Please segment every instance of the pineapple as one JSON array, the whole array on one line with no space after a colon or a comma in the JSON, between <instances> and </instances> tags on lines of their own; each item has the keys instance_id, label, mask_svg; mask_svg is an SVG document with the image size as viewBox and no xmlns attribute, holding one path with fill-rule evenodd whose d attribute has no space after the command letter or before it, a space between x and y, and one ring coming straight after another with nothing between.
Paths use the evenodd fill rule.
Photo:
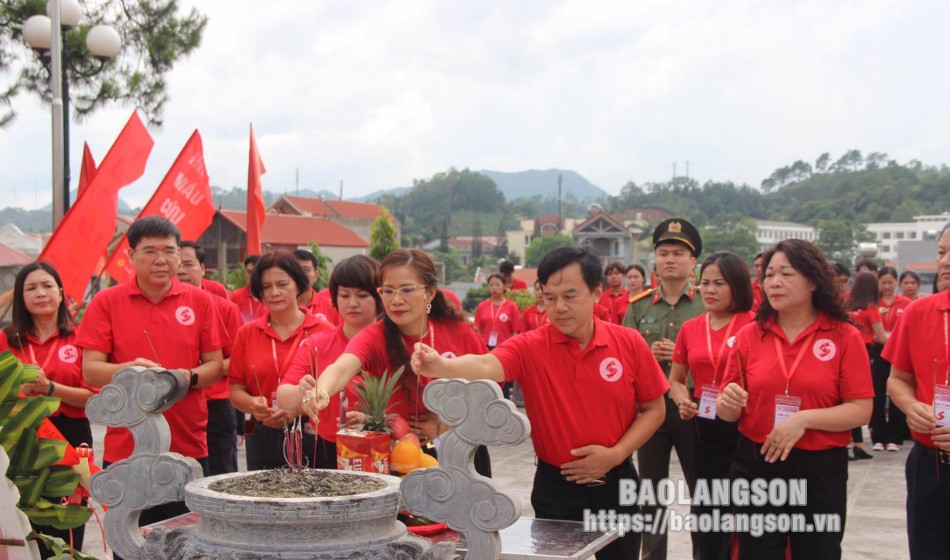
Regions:
<instances>
[{"instance_id":1,"label":"pineapple","mask_svg":"<svg viewBox=\"0 0 950 560\"><path fill-rule=\"evenodd\" d=\"M404 367L400 367L394 374L390 375L386 371L379 378L368 374L363 375L361 384L356 384L356 390L360 397L359 410L366 415L366 421L363 428L368 431L392 432L387 423L389 403L399 379L404 371Z\"/></svg>"}]
</instances>

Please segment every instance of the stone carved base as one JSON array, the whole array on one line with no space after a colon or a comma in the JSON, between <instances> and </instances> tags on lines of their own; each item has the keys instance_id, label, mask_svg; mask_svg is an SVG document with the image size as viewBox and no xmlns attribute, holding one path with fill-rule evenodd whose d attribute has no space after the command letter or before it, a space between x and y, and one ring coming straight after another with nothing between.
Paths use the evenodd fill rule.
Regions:
<instances>
[{"instance_id":1,"label":"stone carved base","mask_svg":"<svg viewBox=\"0 0 950 560\"><path fill-rule=\"evenodd\" d=\"M177 529L166 532L160 528L151 533L146 546L148 558L202 560L458 560L462 558L454 553L454 544L444 543L433 545L426 539L407 534L396 540L385 544L374 546L357 546L358 550L331 552L324 551L319 542L311 543L311 552L298 551L294 552L277 551L245 550L237 548L232 544L227 546L217 546L203 542L196 537L196 529Z\"/></svg>"}]
</instances>

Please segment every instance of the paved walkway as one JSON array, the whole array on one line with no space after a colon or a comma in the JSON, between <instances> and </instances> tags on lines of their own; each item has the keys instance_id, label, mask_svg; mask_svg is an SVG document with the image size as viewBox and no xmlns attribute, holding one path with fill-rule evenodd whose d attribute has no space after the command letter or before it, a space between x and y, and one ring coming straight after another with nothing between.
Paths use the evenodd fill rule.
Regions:
<instances>
[{"instance_id":1,"label":"paved walkway","mask_svg":"<svg viewBox=\"0 0 950 560\"><path fill-rule=\"evenodd\" d=\"M906 444L900 452L877 452L872 460L849 462L848 507L843 548L845 560L908 560L906 533L904 465L910 446ZM529 501L534 471L534 454L530 441L519 446L491 449L493 477L503 490L521 499L523 516L533 517L534 513ZM669 539L669 560L687 560L691 557L689 533L672 533ZM102 559L107 558L103 551L99 528L93 517L86 529L86 552ZM93 426L97 462L101 460L104 427ZM671 478L681 479L683 474L674 453L671 468ZM245 468L243 448L239 450L241 469ZM686 514L687 508L676 506L676 510Z\"/></svg>"}]
</instances>

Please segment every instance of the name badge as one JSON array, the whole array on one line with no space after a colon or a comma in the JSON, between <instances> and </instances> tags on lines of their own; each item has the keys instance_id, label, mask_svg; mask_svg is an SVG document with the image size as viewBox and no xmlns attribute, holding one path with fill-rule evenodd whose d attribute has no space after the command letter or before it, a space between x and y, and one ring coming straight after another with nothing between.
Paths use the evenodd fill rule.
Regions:
<instances>
[{"instance_id":1,"label":"name badge","mask_svg":"<svg viewBox=\"0 0 950 560\"><path fill-rule=\"evenodd\" d=\"M719 389L716 385L704 384L701 388L701 399L699 405L699 411L698 416L702 418L713 420L716 418L716 400L719 394Z\"/></svg>"},{"instance_id":2,"label":"name badge","mask_svg":"<svg viewBox=\"0 0 950 560\"><path fill-rule=\"evenodd\" d=\"M934 409L937 426L950 426L950 387L945 385L941 386L936 386L935 390L934 405Z\"/></svg>"},{"instance_id":3,"label":"name badge","mask_svg":"<svg viewBox=\"0 0 950 560\"><path fill-rule=\"evenodd\" d=\"M496 332L491 332L489 335L487 346L493 347L497 346L498 340L498 333Z\"/></svg>"},{"instance_id":4,"label":"name badge","mask_svg":"<svg viewBox=\"0 0 950 560\"><path fill-rule=\"evenodd\" d=\"M278 408L276 400L276 391L271 393L271 408L275 410Z\"/></svg>"},{"instance_id":5,"label":"name badge","mask_svg":"<svg viewBox=\"0 0 950 560\"><path fill-rule=\"evenodd\" d=\"M775 399L775 407L773 429L786 419L801 409L801 400L799 397L783 395L778 395Z\"/></svg>"}]
</instances>

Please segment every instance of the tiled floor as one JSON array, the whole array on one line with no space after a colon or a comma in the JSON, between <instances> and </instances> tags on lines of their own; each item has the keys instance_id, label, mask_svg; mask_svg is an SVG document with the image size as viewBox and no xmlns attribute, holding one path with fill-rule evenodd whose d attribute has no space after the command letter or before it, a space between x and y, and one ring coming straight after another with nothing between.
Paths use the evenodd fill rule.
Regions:
<instances>
[{"instance_id":1,"label":"tiled floor","mask_svg":"<svg viewBox=\"0 0 950 560\"><path fill-rule=\"evenodd\" d=\"M901 560L909 558L907 551L904 501L906 496L903 468L910 445L905 445L901 452L877 452L871 460L851 462L849 472L849 500L843 549L845 560L860 559ZM530 441L519 446L491 449L493 477L503 490L521 499L523 516L534 517L530 502L530 495L534 471L534 456ZM669 540L669 560L690 559L690 541L688 533L671 533ZM105 559L98 525L94 519L87 525L86 552ZM101 457L103 428L94 426L96 457ZM674 454L671 466L671 478L682 478L682 472ZM244 465L243 449L240 449L240 464ZM684 514L687 508L677 506Z\"/></svg>"}]
</instances>

